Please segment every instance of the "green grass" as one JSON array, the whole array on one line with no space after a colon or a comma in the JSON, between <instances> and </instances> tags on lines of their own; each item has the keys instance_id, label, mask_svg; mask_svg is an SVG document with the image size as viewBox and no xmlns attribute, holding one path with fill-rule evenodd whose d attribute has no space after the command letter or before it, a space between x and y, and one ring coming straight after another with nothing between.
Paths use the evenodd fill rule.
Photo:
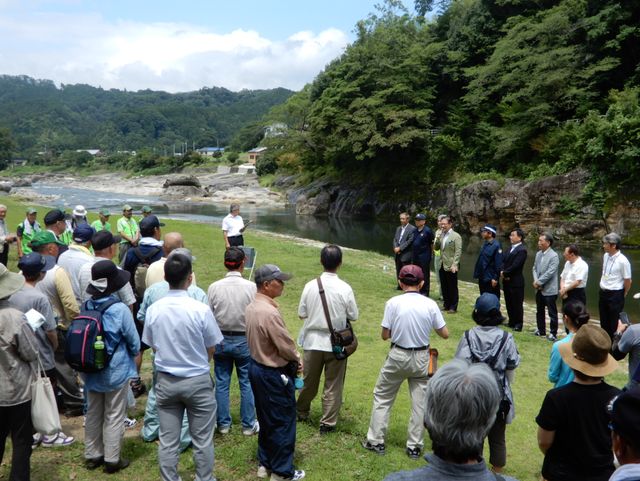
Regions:
<instances>
[{"instance_id":1,"label":"green grass","mask_svg":"<svg viewBox=\"0 0 640 481\"><path fill-rule=\"evenodd\" d=\"M353 286L360 312L360 319L353 325L361 343L358 350L349 360L343 406L337 432L320 437L317 425L321 412L319 395L312 405L311 424L298 424L295 464L306 471L308 480L381 480L391 472L423 466L424 460L412 461L404 453L410 406L407 387L402 388L392 411L386 443L387 456L378 456L362 449L359 442L366 436L372 401L372 392L389 345L380 339L380 325L385 301L396 294L393 273L382 269L384 264L391 265L391 259L375 253L345 249L343 266L339 275ZM523 481L538 480L543 457L537 447L535 418L546 391L553 386L545 380L551 343L531 335L533 315L527 307L528 332L514 334L522 359L514 384L516 419L507 429L508 460L505 473ZM37 447L31 458L33 481L65 480L158 480L157 445L144 443L136 434L128 433L122 453L133 461L131 467L115 475L108 476L100 471L88 472L82 467L83 445L80 441L70 447L56 450ZM245 235L247 245L257 248L258 264L277 263L283 270L294 273L294 278L286 284L284 295L277 299L294 340L302 324L296 313L300 294L305 283L320 273L319 244L248 230ZM229 436L214 438L216 458L215 474L220 481L255 480L257 437L243 437L239 428L239 391L234 378L231 403L234 426ZM179 230L197 258L194 266L199 286L204 288L224 275L222 234L218 225L167 221L163 231ZM461 282L461 300L459 313L445 317L452 336L447 341L432 336L432 345L440 350L440 364L451 359L464 330L474 326L470 316L472 303L477 295L477 286ZM25 206L10 198L0 198L9 207L8 224L13 227L22 219ZM190 479L195 474L190 450L181 456L179 471L184 480ZM64 430L82 436L81 418L62 419ZM626 367L621 366L607 381L621 387L626 381ZM0 479L8 479L10 453L5 453L4 465L0 469ZM150 378L150 356L146 354L143 367L146 381ZM136 416L141 424L145 397L139 399ZM13 248L11 269L15 271L15 248ZM47 209L42 209L38 214L41 219ZM428 436L424 442L429 449Z\"/></svg>"}]
</instances>

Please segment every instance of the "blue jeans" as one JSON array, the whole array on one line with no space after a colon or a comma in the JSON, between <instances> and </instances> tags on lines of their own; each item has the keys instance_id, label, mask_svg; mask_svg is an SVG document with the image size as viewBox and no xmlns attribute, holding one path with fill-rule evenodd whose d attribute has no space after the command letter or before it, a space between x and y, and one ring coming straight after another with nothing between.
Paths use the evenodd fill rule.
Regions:
<instances>
[{"instance_id":1,"label":"blue jeans","mask_svg":"<svg viewBox=\"0 0 640 481\"><path fill-rule=\"evenodd\" d=\"M217 407L217 422L218 428L231 426L232 422L229 405L229 394L232 371L235 364L240 390L241 398L240 409L241 421L243 428L253 428L256 419L255 412L254 396L249 379L248 371L250 359L250 354L247 342L246 336L225 336L223 343L217 346L214 356L215 392Z\"/></svg>"}]
</instances>

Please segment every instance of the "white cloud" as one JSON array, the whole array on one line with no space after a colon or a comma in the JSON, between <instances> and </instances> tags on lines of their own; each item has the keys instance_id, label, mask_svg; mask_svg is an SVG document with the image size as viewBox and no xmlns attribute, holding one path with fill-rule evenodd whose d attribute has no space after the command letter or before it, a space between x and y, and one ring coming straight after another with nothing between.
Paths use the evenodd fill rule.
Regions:
<instances>
[{"instance_id":1,"label":"white cloud","mask_svg":"<svg viewBox=\"0 0 640 481\"><path fill-rule=\"evenodd\" d=\"M348 35L338 29L328 29L317 34L307 31L299 32L282 41L267 39L255 31L238 29L224 34L212 32L200 26L174 23L156 23L148 24L126 21L110 23L95 15L33 14L22 16L8 14L0 16L0 73L50 79L64 84L83 83L110 88L134 90L149 88L173 92L195 90L205 86L222 86L232 90L283 87L298 89L314 78L324 66L343 51L348 42Z\"/></svg>"}]
</instances>

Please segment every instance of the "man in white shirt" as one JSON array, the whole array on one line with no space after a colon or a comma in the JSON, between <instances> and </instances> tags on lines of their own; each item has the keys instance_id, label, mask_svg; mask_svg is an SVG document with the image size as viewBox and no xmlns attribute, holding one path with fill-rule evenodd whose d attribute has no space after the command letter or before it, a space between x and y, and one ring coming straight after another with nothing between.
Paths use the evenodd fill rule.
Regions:
<instances>
[{"instance_id":1,"label":"man in white shirt","mask_svg":"<svg viewBox=\"0 0 640 481\"><path fill-rule=\"evenodd\" d=\"M242 277L245 260L245 252L240 247L230 247L225 251L224 264L228 272L225 277L211 284L208 290L208 300L224 339L214 355L214 369L216 381L217 421L217 429L222 434L227 434L231 427L231 418L229 404L229 392L232 372L235 365L241 395L240 410L243 435L249 436L258 432L259 428L256 418L254 398L249 378L249 363L251 359L246 337L245 309L255 298L257 290L256 284Z\"/></svg>"},{"instance_id":2,"label":"man in white shirt","mask_svg":"<svg viewBox=\"0 0 640 481\"><path fill-rule=\"evenodd\" d=\"M216 405L213 382L211 378L209 363L217 345L224 339L208 306L188 296L187 290L191 282L192 268L190 259L183 254L174 253L165 262L165 279L169 284L170 290L168 294L151 305L147 310L142 341L152 347L155 353L154 363L157 373L156 394L160 426L158 454L161 478L165 481L178 481L179 444L182 421L185 410L188 414L196 476L199 481L213 481L214 454L213 439Z\"/></svg>"},{"instance_id":3,"label":"man in white shirt","mask_svg":"<svg viewBox=\"0 0 640 481\"><path fill-rule=\"evenodd\" d=\"M578 300L586 306L586 290L589 268L587 263L580 257L578 248L575 244L571 244L564 248L563 255L566 261L562 272L560 276L560 289L559 293L561 297L563 306L570 300Z\"/></svg>"},{"instance_id":4,"label":"man in white shirt","mask_svg":"<svg viewBox=\"0 0 640 481\"><path fill-rule=\"evenodd\" d=\"M407 379L412 407L405 453L412 459L418 459L422 451L424 432L425 394L428 377L430 334L433 329L442 339L447 339L449 335L444 319L435 301L419 294L419 290L423 282L423 273L419 266L407 265L401 269L398 281L404 293L388 300L385 306L381 336L383 340L391 339L391 348L382 368L375 386L372 412L366 440L361 443L364 448L380 455L385 454L384 442L389 420L390 412L401 384Z\"/></svg>"},{"instance_id":5,"label":"man in white shirt","mask_svg":"<svg viewBox=\"0 0 640 481\"><path fill-rule=\"evenodd\" d=\"M226 248L233 246L243 246L244 244L243 233L246 227L242 218L240 215L240 208L239 204L230 204L230 213L222 220L222 230Z\"/></svg>"},{"instance_id":6,"label":"man in white shirt","mask_svg":"<svg viewBox=\"0 0 640 481\"><path fill-rule=\"evenodd\" d=\"M619 314L624 310L625 298L631 286L631 266L627 258L620 252L621 238L617 233L612 232L603 237L603 249L605 253L603 259L602 275L600 280L599 303L599 313L601 326L609 335L612 339L618 325Z\"/></svg>"},{"instance_id":7,"label":"man in white shirt","mask_svg":"<svg viewBox=\"0 0 640 481\"><path fill-rule=\"evenodd\" d=\"M324 385L322 399L323 414L320 420L320 434L326 434L335 430L342 401L343 387L347 364L346 358L338 360L332 350L330 333L321 298L317 278L306 284L300 299L298 314L304 322L297 342L304 348L304 386L300 392L297 402L298 420L306 420L309 416L310 406L317 393L321 374L324 369ZM336 245L327 245L321 251L320 259L324 269L320 277L333 327L336 330L345 329L347 321L352 321L358 319L358 310L352 288L338 277L337 272L342 264L342 250Z\"/></svg>"}]
</instances>

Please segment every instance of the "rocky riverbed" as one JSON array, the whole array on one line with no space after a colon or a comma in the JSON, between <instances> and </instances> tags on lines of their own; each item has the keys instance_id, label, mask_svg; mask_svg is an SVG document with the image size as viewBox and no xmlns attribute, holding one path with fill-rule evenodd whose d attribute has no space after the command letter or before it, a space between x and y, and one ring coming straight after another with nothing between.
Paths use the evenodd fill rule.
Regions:
<instances>
[{"instance_id":1,"label":"rocky riverbed","mask_svg":"<svg viewBox=\"0 0 640 481\"><path fill-rule=\"evenodd\" d=\"M260 186L256 174L226 173L180 174L128 177L118 173L106 173L81 177L65 174L38 175L13 179L9 178L0 184L0 190L8 191L12 195L39 202L52 203L56 201L56 196L43 196L30 187L37 182L66 187L124 194L133 193L139 196L155 197L169 205L180 202L226 204L237 202L243 205L258 205L262 207L281 207L285 205L285 198L279 193Z\"/></svg>"}]
</instances>

